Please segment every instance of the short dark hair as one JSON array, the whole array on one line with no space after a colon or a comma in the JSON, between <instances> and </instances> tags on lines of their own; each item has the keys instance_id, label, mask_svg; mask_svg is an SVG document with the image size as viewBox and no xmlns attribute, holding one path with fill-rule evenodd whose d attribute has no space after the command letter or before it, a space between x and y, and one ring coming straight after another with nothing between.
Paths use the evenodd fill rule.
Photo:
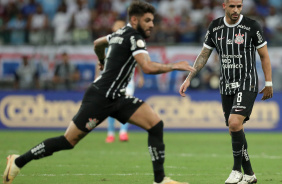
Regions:
<instances>
[{"instance_id":1,"label":"short dark hair","mask_svg":"<svg viewBox=\"0 0 282 184\"><path fill-rule=\"evenodd\" d=\"M133 1L130 5L128 9L128 14L129 18L133 16L142 16L146 13L152 13L154 16L155 12L155 8L150 4L146 2L138 0L134 0L136 1Z\"/></svg>"}]
</instances>

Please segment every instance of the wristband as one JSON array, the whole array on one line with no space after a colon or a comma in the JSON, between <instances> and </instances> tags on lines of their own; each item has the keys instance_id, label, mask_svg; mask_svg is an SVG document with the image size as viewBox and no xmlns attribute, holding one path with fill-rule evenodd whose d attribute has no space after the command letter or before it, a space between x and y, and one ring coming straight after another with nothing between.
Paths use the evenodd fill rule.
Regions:
<instances>
[{"instance_id":1,"label":"wristband","mask_svg":"<svg viewBox=\"0 0 282 184\"><path fill-rule=\"evenodd\" d=\"M265 81L265 86L267 87L271 87L272 85L272 81Z\"/></svg>"}]
</instances>

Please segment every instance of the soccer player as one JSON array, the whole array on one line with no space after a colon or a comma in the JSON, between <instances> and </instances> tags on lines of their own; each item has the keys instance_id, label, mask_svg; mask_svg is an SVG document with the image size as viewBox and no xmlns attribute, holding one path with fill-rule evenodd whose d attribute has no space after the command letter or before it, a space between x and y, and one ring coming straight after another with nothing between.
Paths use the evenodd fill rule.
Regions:
<instances>
[{"instance_id":1,"label":"soccer player","mask_svg":"<svg viewBox=\"0 0 282 184\"><path fill-rule=\"evenodd\" d=\"M105 140L106 143L113 143L115 140L115 119L111 117L108 117L107 120L108 120L107 135L107 136ZM128 131L129 124L128 123L122 124L121 122L119 133L119 140L122 142L126 142L129 140ZM126 95L133 95L135 90L134 76L133 76L127 86L125 91ZM113 33L119 29L120 29L126 25L125 21L123 20L116 20L113 25L112 28ZM139 77L138 87L142 87L144 82L144 79L143 74L139 66L138 68L137 66ZM98 66L98 61L97 63L95 75L95 79L96 78L100 75L100 70Z\"/></svg>"},{"instance_id":2,"label":"soccer player","mask_svg":"<svg viewBox=\"0 0 282 184\"><path fill-rule=\"evenodd\" d=\"M264 38L261 26L256 21L242 15L241 11L243 7L243 0L224 0L223 5L225 12L225 16L212 21L209 27L205 37L204 45L194 64L195 72L189 74L181 86L179 92L181 96L185 97L185 92L189 86L192 79L204 66L215 47L220 57L221 68L220 83L220 91L222 99L222 105L225 118L232 140L232 144L234 163L232 171L225 183L228 184L244 184L257 183L257 179L253 171L247 149L247 143L244 132L243 125L250 117L251 113L258 91L258 79L256 67L256 50L260 57L265 78L265 86L260 93L263 93L262 101L273 97L271 64L267 48L267 43ZM243 166L244 176L241 171L241 167Z\"/></svg>"},{"instance_id":3,"label":"soccer player","mask_svg":"<svg viewBox=\"0 0 282 184\"><path fill-rule=\"evenodd\" d=\"M104 69L104 73L94 81L86 91L82 101L81 107L70 123L64 135L47 139L37 145L22 155L9 155L6 169L3 176L5 184L11 183L19 172L21 168L31 161L52 155L54 152L71 149L84 137L110 115L123 123L128 122L144 129L148 132L148 148L152 159L154 178L154 184L187 184L172 180L165 176L164 168L165 150L165 146L163 140L163 122L158 115L148 104L137 98L124 96L125 89L131 77L137 62L145 73L150 74L156 74L169 72L174 70L189 71L195 72L195 69L189 65L187 61L182 61L175 63L167 64L163 64L151 61L146 46L144 39L149 37L154 26L153 22L155 10L153 6L143 1L133 1L128 10L129 24L122 29L110 35L98 39L94 41L94 50L99 59L101 69ZM105 48L108 47L107 55L105 57Z\"/></svg>"}]
</instances>

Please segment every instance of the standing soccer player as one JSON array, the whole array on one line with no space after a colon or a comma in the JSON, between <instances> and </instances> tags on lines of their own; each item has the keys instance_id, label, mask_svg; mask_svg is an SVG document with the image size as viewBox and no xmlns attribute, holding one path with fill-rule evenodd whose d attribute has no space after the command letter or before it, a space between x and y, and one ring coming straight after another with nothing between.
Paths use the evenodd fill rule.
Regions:
<instances>
[{"instance_id":1,"label":"standing soccer player","mask_svg":"<svg viewBox=\"0 0 282 184\"><path fill-rule=\"evenodd\" d=\"M94 41L94 50L98 57L100 62L100 67L104 70L103 74L94 81L87 90L82 101L81 107L74 117L64 135L57 137L47 139L25 153L21 155L12 155L8 156L7 166L3 176L4 184L10 184L17 175L22 167L31 161L52 155L54 152L71 149L84 137L110 115L123 123L129 122L142 128L148 132L148 145L150 154L152 159L154 178L154 184L188 184L175 181L165 176L164 168L165 150L165 146L163 140L163 122L158 115L148 104L137 98L131 97L125 95L125 89L133 74L137 62L146 74L156 74L169 72L175 70L190 71L194 72L196 70L185 61L169 64L161 64L156 62L152 62L149 56L144 39L149 37L154 26L153 22L155 10L153 6L143 1L133 1L128 10L129 24L122 29L110 35L98 39ZM108 47L107 56L105 56L105 48Z\"/></svg>"},{"instance_id":2,"label":"standing soccer player","mask_svg":"<svg viewBox=\"0 0 282 184\"><path fill-rule=\"evenodd\" d=\"M229 131L232 138L232 144L234 163L232 171L225 183L228 184L244 184L257 183L257 179L252 169L247 149L247 143L244 132L243 125L249 119L258 91L258 79L256 67L256 49L260 57L265 78L265 86L260 93L263 93L262 101L273 97L272 78L272 74L270 61L267 48L267 42L265 41L261 27L257 22L240 14L243 6L243 0L224 0L223 7L225 11L225 16L212 21L206 34L203 48L193 65L197 72L190 73L180 88L179 92L181 96L185 96L185 92L189 86L191 80L205 65L213 49L216 48L220 58L221 67L220 84L220 91L222 99L222 105L227 127L229 125ZM244 171L244 177L241 171L242 166Z\"/></svg>"}]
</instances>

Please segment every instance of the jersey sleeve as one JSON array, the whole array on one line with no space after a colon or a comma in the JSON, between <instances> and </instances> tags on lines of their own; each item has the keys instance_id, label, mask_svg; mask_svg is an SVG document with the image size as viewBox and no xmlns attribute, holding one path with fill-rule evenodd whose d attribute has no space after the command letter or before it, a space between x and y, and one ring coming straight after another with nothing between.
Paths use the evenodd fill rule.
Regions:
<instances>
[{"instance_id":1,"label":"jersey sleeve","mask_svg":"<svg viewBox=\"0 0 282 184\"><path fill-rule=\"evenodd\" d=\"M146 46L146 43L144 39L143 39L141 35L137 34L130 36L130 49L131 51L133 56L134 56L140 53L145 53L149 54L148 53Z\"/></svg>"},{"instance_id":2,"label":"jersey sleeve","mask_svg":"<svg viewBox=\"0 0 282 184\"><path fill-rule=\"evenodd\" d=\"M253 39L254 45L257 49L261 48L268 43L267 42L265 39L262 28L257 21L254 21L253 28Z\"/></svg>"},{"instance_id":3,"label":"jersey sleeve","mask_svg":"<svg viewBox=\"0 0 282 184\"><path fill-rule=\"evenodd\" d=\"M205 36L204 45L203 43L204 47L205 47L211 50L215 47L213 40L212 42L212 37L211 33L212 33L213 22L211 22Z\"/></svg>"},{"instance_id":4,"label":"jersey sleeve","mask_svg":"<svg viewBox=\"0 0 282 184\"><path fill-rule=\"evenodd\" d=\"M112 38L112 34L108 34L106 37L109 44L110 39Z\"/></svg>"}]
</instances>

